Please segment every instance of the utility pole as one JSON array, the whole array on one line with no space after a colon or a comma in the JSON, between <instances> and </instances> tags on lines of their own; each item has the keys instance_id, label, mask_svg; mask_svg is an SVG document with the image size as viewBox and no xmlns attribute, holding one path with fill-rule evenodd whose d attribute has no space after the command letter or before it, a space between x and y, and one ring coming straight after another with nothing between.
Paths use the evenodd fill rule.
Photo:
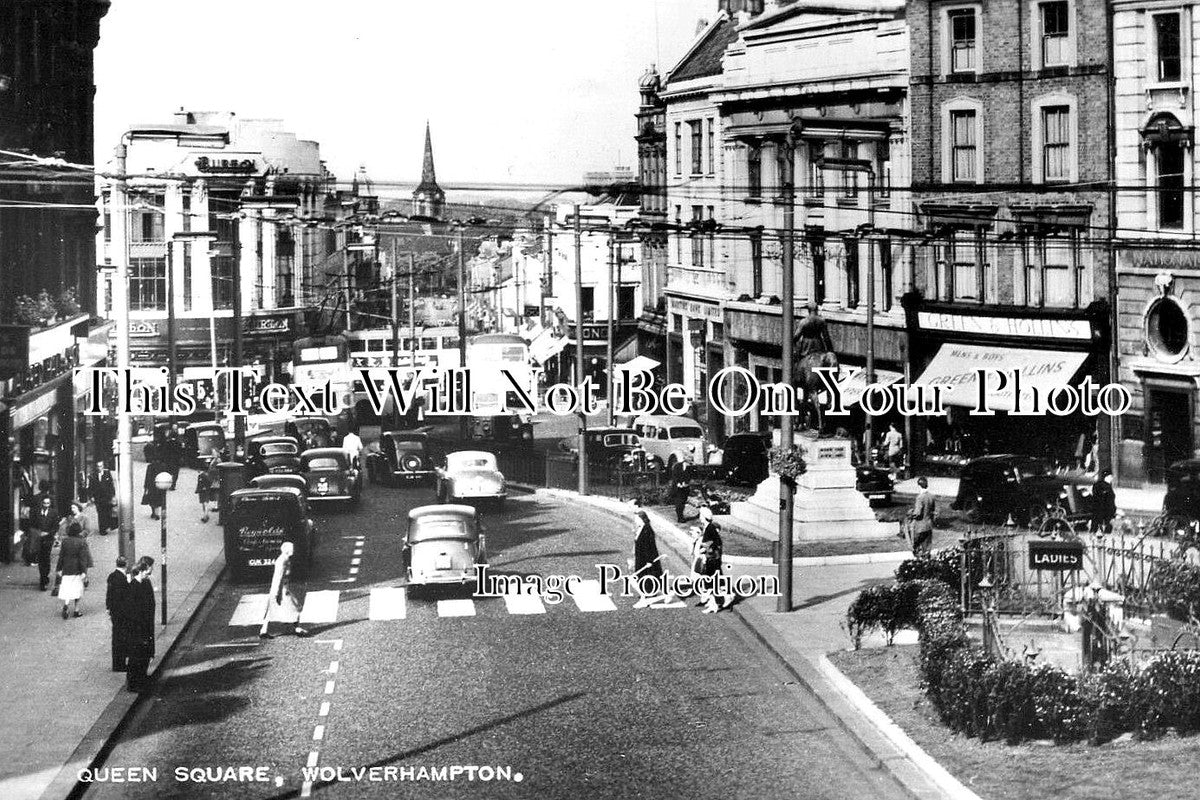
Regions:
<instances>
[{"instance_id":1,"label":"utility pole","mask_svg":"<svg viewBox=\"0 0 1200 800\"><path fill-rule=\"evenodd\" d=\"M610 427L615 425L614 402L615 383L614 358L614 319L616 311L616 299L617 291L614 283L616 267L616 252L615 231L610 231L609 236L608 282L609 286L608 295L606 370L607 379L606 396L608 403L608 423Z\"/></svg>"},{"instance_id":2,"label":"utility pole","mask_svg":"<svg viewBox=\"0 0 1200 800\"><path fill-rule=\"evenodd\" d=\"M168 337L168 367L169 371L168 380L169 395L173 401L176 384L177 360L177 329L175 299L174 260L175 238L167 240L168 262L166 270L167 283Z\"/></svg>"},{"instance_id":3,"label":"utility pole","mask_svg":"<svg viewBox=\"0 0 1200 800\"><path fill-rule=\"evenodd\" d=\"M464 246L463 227L460 223L457 232L458 291L459 319L459 340L460 366L465 369L467 365L467 335L465 286L466 276ZM469 415L462 415L460 419L460 438L466 441L468 434L468 427ZM471 398L467 397L465 401L469 402Z\"/></svg>"},{"instance_id":4,"label":"utility pole","mask_svg":"<svg viewBox=\"0 0 1200 800\"><path fill-rule=\"evenodd\" d=\"M120 221L118 228L120 232L116 274L113 286L113 308L117 316L117 366L121 375L128 374L130 363L128 268L130 226L129 201L127 187L127 149L123 136L115 151L117 176L112 197ZM117 458L118 478L118 505L119 525L118 552L132 564L135 556L134 497L132 447L132 419L122 405L118 410Z\"/></svg>"},{"instance_id":5,"label":"utility pole","mask_svg":"<svg viewBox=\"0 0 1200 800\"><path fill-rule=\"evenodd\" d=\"M584 334L582 288L582 234L580 205L576 203L573 207L574 222L575 283L576 303L576 385L582 387L584 370L584 357L583 350ZM578 494L588 495L588 463L585 447L586 441L587 417L585 412L581 410L578 440Z\"/></svg>"},{"instance_id":6,"label":"utility pole","mask_svg":"<svg viewBox=\"0 0 1200 800\"><path fill-rule=\"evenodd\" d=\"M399 365L399 353L400 347L399 330L397 284L399 266L396 251L396 239L392 236L391 247L390 316L392 339L392 348L391 367L396 370ZM392 423L393 429L398 429L400 416L398 404L393 404Z\"/></svg>"},{"instance_id":7,"label":"utility pole","mask_svg":"<svg viewBox=\"0 0 1200 800\"><path fill-rule=\"evenodd\" d=\"M235 378L241 387L242 375L243 353L241 262L241 245L240 224L235 224L233 243L233 300L234 348L233 361L236 369ZM245 409L234 409L234 427L235 449L240 448L245 458L245 434L246 430ZM234 214L235 223L240 223L240 215Z\"/></svg>"},{"instance_id":8,"label":"utility pole","mask_svg":"<svg viewBox=\"0 0 1200 800\"><path fill-rule=\"evenodd\" d=\"M866 386L871 387L875 381L875 269L875 246L876 242L874 226L875 218L875 205L874 201L875 185L875 176L873 168L868 171L868 235L867 284L868 288L866 330ZM871 463L875 437L873 415L866 414L866 455L866 462Z\"/></svg>"},{"instance_id":9,"label":"utility pole","mask_svg":"<svg viewBox=\"0 0 1200 800\"><path fill-rule=\"evenodd\" d=\"M795 143L793 131L789 130L785 144L787 151L784 161L787 174L783 182L784 204L783 215L785 225L780 237L783 244L782 263L782 379L785 386L793 386L793 353L795 301L794 278L794 147ZM779 595L777 599L777 612L790 612L792 608L792 544L795 510L795 487L793 479L780 475L780 500L778 562ZM781 449L788 452L794 445L794 416L784 413L781 422Z\"/></svg>"},{"instance_id":10,"label":"utility pole","mask_svg":"<svg viewBox=\"0 0 1200 800\"><path fill-rule=\"evenodd\" d=\"M410 343L411 365L415 379L417 364L417 345L415 321L415 255L410 252L409 257L408 289L409 293L409 310L408 319L409 323Z\"/></svg>"},{"instance_id":11,"label":"utility pole","mask_svg":"<svg viewBox=\"0 0 1200 800\"><path fill-rule=\"evenodd\" d=\"M352 327L351 304L351 279L349 249L349 232L347 229L346 238L343 249L343 265L344 299L346 309L345 316L346 321L345 326L345 331L350 331Z\"/></svg>"}]
</instances>

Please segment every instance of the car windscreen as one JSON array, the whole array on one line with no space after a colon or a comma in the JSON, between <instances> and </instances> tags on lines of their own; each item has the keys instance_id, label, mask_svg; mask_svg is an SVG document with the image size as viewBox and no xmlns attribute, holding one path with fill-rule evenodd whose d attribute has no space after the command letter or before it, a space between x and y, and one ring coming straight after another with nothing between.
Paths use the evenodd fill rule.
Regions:
<instances>
[{"instance_id":1,"label":"car windscreen","mask_svg":"<svg viewBox=\"0 0 1200 800\"><path fill-rule=\"evenodd\" d=\"M339 460L333 457L314 457L307 460L306 466L310 470L333 470L340 469L342 465Z\"/></svg>"},{"instance_id":2,"label":"car windscreen","mask_svg":"<svg viewBox=\"0 0 1200 800\"><path fill-rule=\"evenodd\" d=\"M675 439L698 439L702 438L702 430L698 427L686 426L670 427L669 432L670 438Z\"/></svg>"},{"instance_id":3,"label":"car windscreen","mask_svg":"<svg viewBox=\"0 0 1200 800\"><path fill-rule=\"evenodd\" d=\"M395 444L397 451L401 453L408 453L423 454L425 451L425 444L415 441L397 441Z\"/></svg>"},{"instance_id":4,"label":"car windscreen","mask_svg":"<svg viewBox=\"0 0 1200 800\"><path fill-rule=\"evenodd\" d=\"M452 539L475 539L474 533L463 519L448 518L420 518L412 523L409 534L409 542Z\"/></svg>"},{"instance_id":5,"label":"car windscreen","mask_svg":"<svg viewBox=\"0 0 1200 800\"><path fill-rule=\"evenodd\" d=\"M480 456L478 457L451 457L447 467L452 471L478 469L495 469L495 462L485 457Z\"/></svg>"},{"instance_id":6,"label":"car windscreen","mask_svg":"<svg viewBox=\"0 0 1200 800\"><path fill-rule=\"evenodd\" d=\"M1048 474L1050 471L1046 463L1039 460L1030 460L1016 463L1015 465L1022 480Z\"/></svg>"},{"instance_id":7,"label":"car windscreen","mask_svg":"<svg viewBox=\"0 0 1200 800\"><path fill-rule=\"evenodd\" d=\"M297 454L297 448L290 444L283 443L277 444L264 445L261 449L261 453L264 457L275 456L291 456Z\"/></svg>"},{"instance_id":8,"label":"car windscreen","mask_svg":"<svg viewBox=\"0 0 1200 800\"><path fill-rule=\"evenodd\" d=\"M637 446L639 441L635 434L610 434L604 436L603 442L605 447Z\"/></svg>"}]
</instances>

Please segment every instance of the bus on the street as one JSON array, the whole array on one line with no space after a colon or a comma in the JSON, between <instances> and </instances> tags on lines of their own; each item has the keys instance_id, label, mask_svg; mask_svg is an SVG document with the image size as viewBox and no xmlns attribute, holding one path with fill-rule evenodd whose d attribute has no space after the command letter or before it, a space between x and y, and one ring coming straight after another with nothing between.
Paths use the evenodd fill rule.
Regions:
<instances>
[{"instance_id":1,"label":"bus on the street","mask_svg":"<svg viewBox=\"0 0 1200 800\"><path fill-rule=\"evenodd\" d=\"M353 424L353 376L347 337L341 334L298 338L293 345L292 384L305 391L320 390L328 381L339 405L339 413L325 415L343 436Z\"/></svg>"}]
</instances>

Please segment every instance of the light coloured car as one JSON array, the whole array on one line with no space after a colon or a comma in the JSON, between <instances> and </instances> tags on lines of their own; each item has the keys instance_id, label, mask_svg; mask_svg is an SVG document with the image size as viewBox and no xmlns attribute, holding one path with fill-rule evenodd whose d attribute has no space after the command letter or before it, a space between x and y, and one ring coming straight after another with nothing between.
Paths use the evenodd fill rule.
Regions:
<instances>
[{"instance_id":1,"label":"light coloured car","mask_svg":"<svg viewBox=\"0 0 1200 800\"><path fill-rule=\"evenodd\" d=\"M422 586L436 584L468 584L476 579L475 564L486 564L486 545L482 525L474 508L463 505L444 504L418 507L409 512L409 521L404 541L404 555L409 586Z\"/></svg>"},{"instance_id":2,"label":"light coloured car","mask_svg":"<svg viewBox=\"0 0 1200 800\"><path fill-rule=\"evenodd\" d=\"M505 478L498 469L495 454L481 451L459 451L447 454L445 466L437 469L437 495L441 503L456 503L462 501L489 501L501 506L507 495Z\"/></svg>"},{"instance_id":3,"label":"light coloured car","mask_svg":"<svg viewBox=\"0 0 1200 800\"><path fill-rule=\"evenodd\" d=\"M640 437L640 443L654 467L669 470L678 462L687 461L698 467L716 467L722 463L722 451L707 442L703 430L697 422L687 417L664 415L645 415L634 419L633 428Z\"/></svg>"}]
</instances>

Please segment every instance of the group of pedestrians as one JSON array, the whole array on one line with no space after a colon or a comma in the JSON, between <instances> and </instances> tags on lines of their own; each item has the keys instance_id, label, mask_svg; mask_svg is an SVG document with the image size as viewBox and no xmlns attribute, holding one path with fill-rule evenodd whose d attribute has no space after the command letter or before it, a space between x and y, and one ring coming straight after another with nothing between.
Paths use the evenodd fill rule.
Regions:
<instances>
[{"instance_id":1,"label":"group of pedestrians","mask_svg":"<svg viewBox=\"0 0 1200 800\"><path fill-rule=\"evenodd\" d=\"M111 619L112 672L125 672L127 689L134 692L144 691L148 685L148 667L155 654L155 596L150 577L155 560L148 556L142 557L130 568L125 557L117 557L115 570L107 577L106 607Z\"/></svg>"},{"instance_id":2,"label":"group of pedestrians","mask_svg":"<svg viewBox=\"0 0 1200 800\"><path fill-rule=\"evenodd\" d=\"M703 608L702 613L714 613L730 606L736 598L706 589L723 571L723 542L711 509L702 506L699 517L700 527L693 529L691 556L691 577L698 603ZM654 530L646 511L639 507L635 510L634 579L640 581L639 588L646 586L647 590L635 605L636 609L654 606L676 606L684 600L666 589L663 582L664 572ZM662 591L653 591L651 587Z\"/></svg>"}]
</instances>

